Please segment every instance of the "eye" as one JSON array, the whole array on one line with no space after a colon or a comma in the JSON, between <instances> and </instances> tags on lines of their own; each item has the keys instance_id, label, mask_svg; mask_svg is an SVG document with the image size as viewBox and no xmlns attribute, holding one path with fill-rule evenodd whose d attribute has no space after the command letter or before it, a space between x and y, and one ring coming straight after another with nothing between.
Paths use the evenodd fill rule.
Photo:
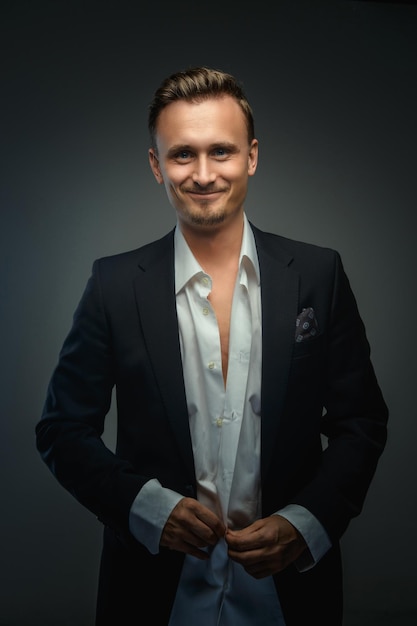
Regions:
<instances>
[{"instance_id":1,"label":"eye","mask_svg":"<svg viewBox=\"0 0 417 626\"><path fill-rule=\"evenodd\" d=\"M178 160L188 160L191 158L191 154L190 151L186 150L182 150L175 154L175 158Z\"/></svg>"},{"instance_id":2,"label":"eye","mask_svg":"<svg viewBox=\"0 0 417 626\"><path fill-rule=\"evenodd\" d=\"M232 145L226 145L222 144L224 145L218 145L214 147L213 148L212 153L213 157L219 160L225 160L229 158L230 156L236 152L236 148Z\"/></svg>"}]
</instances>

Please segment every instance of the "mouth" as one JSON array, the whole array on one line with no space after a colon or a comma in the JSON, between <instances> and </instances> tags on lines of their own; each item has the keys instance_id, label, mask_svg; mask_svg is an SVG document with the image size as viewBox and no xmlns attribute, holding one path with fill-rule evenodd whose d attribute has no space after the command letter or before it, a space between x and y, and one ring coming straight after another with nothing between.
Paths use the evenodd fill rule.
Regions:
<instances>
[{"instance_id":1,"label":"mouth","mask_svg":"<svg viewBox=\"0 0 417 626\"><path fill-rule=\"evenodd\" d=\"M191 196L199 197L203 196L205 197L212 196L216 196L223 192L223 190L219 189L209 189L211 190L198 189L192 188L194 189L188 189L184 190L185 193Z\"/></svg>"}]
</instances>

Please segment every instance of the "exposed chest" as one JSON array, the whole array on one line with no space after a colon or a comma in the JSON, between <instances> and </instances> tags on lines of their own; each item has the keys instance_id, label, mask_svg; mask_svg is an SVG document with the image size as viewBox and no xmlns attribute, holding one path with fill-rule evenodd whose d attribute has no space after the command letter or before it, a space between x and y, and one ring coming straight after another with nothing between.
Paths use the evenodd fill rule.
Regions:
<instances>
[{"instance_id":1,"label":"exposed chest","mask_svg":"<svg viewBox=\"0 0 417 626\"><path fill-rule=\"evenodd\" d=\"M209 300L215 313L218 325L221 351L223 379L226 384L229 355L230 324L233 298L236 278L236 271L231 271L223 275L217 279L213 278L212 290L209 296Z\"/></svg>"}]
</instances>

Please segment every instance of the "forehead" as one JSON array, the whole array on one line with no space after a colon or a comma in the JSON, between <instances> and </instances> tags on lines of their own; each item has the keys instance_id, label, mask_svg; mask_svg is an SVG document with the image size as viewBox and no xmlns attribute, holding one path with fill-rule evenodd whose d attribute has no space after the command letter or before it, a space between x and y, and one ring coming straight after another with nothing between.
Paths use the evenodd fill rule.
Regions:
<instances>
[{"instance_id":1,"label":"forehead","mask_svg":"<svg viewBox=\"0 0 417 626\"><path fill-rule=\"evenodd\" d=\"M246 122L244 114L238 103L231 96L225 96L218 98L212 98L199 102L189 102L182 100L176 101L166 106L161 112L158 118L156 130L157 144L168 146L173 143L187 145L206 142L213 143L224 141L242 143L247 143L248 139Z\"/></svg>"}]
</instances>

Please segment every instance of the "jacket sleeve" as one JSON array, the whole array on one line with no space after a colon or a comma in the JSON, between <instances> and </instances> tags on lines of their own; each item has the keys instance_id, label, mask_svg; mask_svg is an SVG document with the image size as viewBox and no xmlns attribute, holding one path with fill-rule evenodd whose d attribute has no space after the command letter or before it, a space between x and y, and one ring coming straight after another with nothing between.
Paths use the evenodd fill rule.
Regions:
<instances>
[{"instance_id":1,"label":"jacket sleeve","mask_svg":"<svg viewBox=\"0 0 417 626\"><path fill-rule=\"evenodd\" d=\"M127 531L130 506L140 489L148 478L136 475L129 463L119 458L105 446L101 438L104 428L105 417L109 410L115 380L111 336L103 305L100 284L100 263L95 261L92 273L80 302L74 314L72 327L62 347L57 365L50 380L42 416L36 427L36 444L41 456L56 478L77 500L91 511L104 523L120 531Z\"/></svg>"},{"instance_id":2,"label":"jacket sleeve","mask_svg":"<svg viewBox=\"0 0 417 626\"><path fill-rule=\"evenodd\" d=\"M323 390L324 406L321 431L327 438L327 446L321 456L321 462L305 486L293 497L293 502L300 504L310 510L326 529L332 541L337 541L346 529L350 520L361 512L365 498L387 439L388 410L376 378L370 355L370 348L363 323L358 311L357 304L341 262L339 254L334 253L333 291L325 334L324 386Z\"/></svg>"}]
</instances>

